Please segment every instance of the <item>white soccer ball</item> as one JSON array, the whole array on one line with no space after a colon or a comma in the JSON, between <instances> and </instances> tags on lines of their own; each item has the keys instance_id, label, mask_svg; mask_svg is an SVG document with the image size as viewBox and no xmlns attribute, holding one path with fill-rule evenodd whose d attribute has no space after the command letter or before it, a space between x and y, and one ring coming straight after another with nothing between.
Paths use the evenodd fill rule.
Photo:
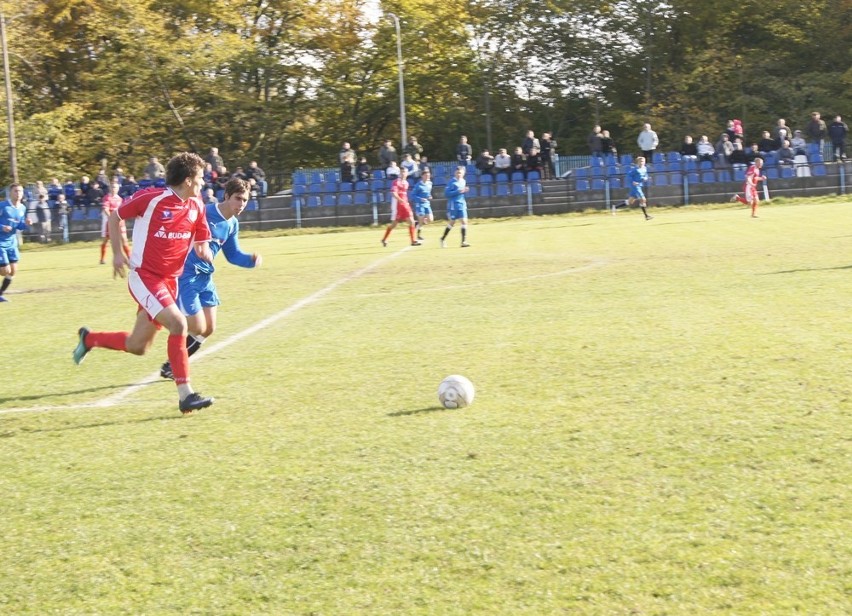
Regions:
<instances>
[{"instance_id":1,"label":"white soccer ball","mask_svg":"<svg viewBox=\"0 0 852 616\"><path fill-rule=\"evenodd\" d=\"M441 382L438 389L438 398L444 408L451 409L462 408L468 406L473 402L475 394L475 390L473 385L470 380L463 376L459 375L450 375Z\"/></svg>"}]
</instances>

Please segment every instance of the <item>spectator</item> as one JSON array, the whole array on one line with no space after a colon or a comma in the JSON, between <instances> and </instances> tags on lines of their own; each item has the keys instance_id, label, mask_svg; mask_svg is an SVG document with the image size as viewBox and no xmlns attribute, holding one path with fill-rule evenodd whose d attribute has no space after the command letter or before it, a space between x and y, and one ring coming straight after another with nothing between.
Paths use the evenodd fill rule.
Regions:
<instances>
[{"instance_id":1,"label":"spectator","mask_svg":"<svg viewBox=\"0 0 852 616\"><path fill-rule=\"evenodd\" d=\"M367 161L366 157L361 157L356 167L355 172L355 176L357 181L369 181L371 173L371 168Z\"/></svg>"},{"instance_id":2,"label":"spectator","mask_svg":"<svg viewBox=\"0 0 852 616\"><path fill-rule=\"evenodd\" d=\"M707 161L712 162L714 159L715 150L713 144L710 143L708 137L702 134L696 147L699 161Z\"/></svg>"},{"instance_id":3,"label":"spectator","mask_svg":"<svg viewBox=\"0 0 852 616\"><path fill-rule=\"evenodd\" d=\"M763 131L761 140L756 144L757 150L753 150L756 155L758 151L763 154L776 151L778 148L778 144L771 136L769 131Z\"/></svg>"},{"instance_id":4,"label":"spectator","mask_svg":"<svg viewBox=\"0 0 852 616\"><path fill-rule=\"evenodd\" d=\"M138 190L144 190L150 188L154 186L154 182L152 178L147 173L143 173L143 175L138 182Z\"/></svg>"},{"instance_id":5,"label":"spectator","mask_svg":"<svg viewBox=\"0 0 852 616\"><path fill-rule=\"evenodd\" d=\"M211 163L207 162L204 169L203 174L204 184L206 188L212 188L215 186L218 175L217 171L213 168Z\"/></svg>"},{"instance_id":6,"label":"spectator","mask_svg":"<svg viewBox=\"0 0 852 616\"><path fill-rule=\"evenodd\" d=\"M408 177L416 177L419 173L419 169L418 165L416 161L410 153L403 154L403 159L401 163L400 162L400 167L406 169L408 173Z\"/></svg>"},{"instance_id":7,"label":"spectator","mask_svg":"<svg viewBox=\"0 0 852 616\"><path fill-rule=\"evenodd\" d=\"M602 130L599 136L600 138L600 142L601 154L604 156L610 155L617 158L617 149L613 139L612 139L608 130Z\"/></svg>"},{"instance_id":8,"label":"spectator","mask_svg":"<svg viewBox=\"0 0 852 616\"><path fill-rule=\"evenodd\" d=\"M242 166L237 166L234 172L231 176L231 178L236 178L245 181L248 179Z\"/></svg>"},{"instance_id":9,"label":"spectator","mask_svg":"<svg viewBox=\"0 0 852 616\"><path fill-rule=\"evenodd\" d=\"M731 152L728 156L728 160L733 168L734 170L745 169L748 165L749 159L742 146L742 142L738 139L733 142L733 148Z\"/></svg>"},{"instance_id":10,"label":"spectator","mask_svg":"<svg viewBox=\"0 0 852 616\"><path fill-rule=\"evenodd\" d=\"M773 135L777 145L777 149L782 148L785 140L790 141L793 136L792 131L787 127L785 119L778 119L777 124L774 130Z\"/></svg>"},{"instance_id":11,"label":"spectator","mask_svg":"<svg viewBox=\"0 0 852 616\"><path fill-rule=\"evenodd\" d=\"M729 140L732 144L738 139L743 140L744 136L742 124L739 120L728 120L727 125L725 131L728 136Z\"/></svg>"},{"instance_id":12,"label":"spectator","mask_svg":"<svg viewBox=\"0 0 852 616\"><path fill-rule=\"evenodd\" d=\"M462 135L459 142L456 147L456 155L457 161L461 164L466 165L472 161L472 148L469 144L466 136Z\"/></svg>"},{"instance_id":13,"label":"spectator","mask_svg":"<svg viewBox=\"0 0 852 616\"><path fill-rule=\"evenodd\" d=\"M760 151L759 147L757 143L754 143L749 147L744 148L746 155L747 160L750 165L756 158L760 157Z\"/></svg>"},{"instance_id":14,"label":"spectator","mask_svg":"<svg viewBox=\"0 0 852 616\"><path fill-rule=\"evenodd\" d=\"M807 145L801 130L795 130L793 137L791 141L791 146L793 150L795 155L807 155Z\"/></svg>"},{"instance_id":15,"label":"spectator","mask_svg":"<svg viewBox=\"0 0 852 616\"><path fill-rule=\"evenodd\" d=\"M121 188L118 195L125 199L133 195L139 188L134 176L130 175L125 177L121 184Z\"/></svg>"},{"instance_id":16,"label":"spectator","mask_svg":"<svg viewBox=\"0 0 852 616\"><path fill-rule=\"evenodd\" d=\"M385 140L379 151L379 159L381 168L386 168L390 166L391 162L396 163L398 159L397 152L391 140Z\"/></svg>"},{"instance_id":17,"label":"spectator","mask_svg":"<svg viewBox=\"0 0 852 616\"><path fill-rule=\"evenodd\" d=\"M346 183L351 183L355 181L355 172L353 164L348 156L344 158L340 164L340 178L341 182Z\"/></svg>"},{"instance_id":18,"label":"spectator","mask_svg":"<svg viewBox=\"0 0 852 616\"><path fill-rule=\"evenodd\" d=\"M715 151L716 165L719 167L726 168L731 166L730 156L734 149L733 141L732 143L727 132L723 132L715 145Z\"/></svg>"},{"instance_id":19,"label":"spectator","mask_svg":"<svg viewBox=\"0 0 852 616\"><path fill-rule=\"evenodd\" d=\"M404 146L402 150L403 154L410 154L413 160L417 163L420 159L423 151L423 148L421 144L419 144L416 136L408 136L408 143Z\"/></svg>"},{"instance_id":20,"label":"spectator","mask_svg":"<svg viewBox=\"0 0 852 616\"><path fill-rule=\"evenodd\" d=\"M507 154L507 150L504 148L500 148L494 160L495 164L495 174L504 174L507 176L511 176L512 166L512 157Z\"/></svg>"},{"instance_id":21,"label":"spectator","mask_svg":"<svg viewBox=\"0 0 852 616\"><path fill-rule=\"evenodd\" d=\"M818 144L821 152L827 133L826 123L821 118L820 113L815 111L811 113L811 119L806 128L809 142Z\"/></svg>"},{"instance_id":22,"label":"spectator","mask_svg":"<svg viewBox=\"0 0 852 616\"><path fill-rule=\"evenodd\" d=\"M220 167L225 166L223 158L219 154L219 150L215 147L211 147L208 154L205 158L205 162L209 163L214 170ZM152 175L150 176L153 178L156 176Z\"/></svg>"},{"instance_id":23,"label":"spectator","mask_svg":"<svg viewBox=\"0 0 852 616\"><path fill-rule=\"evenodd\" d=\"M110 185L109 181L104 170L100 170L94 181L99 185L99 186L104 194L108 193Z\"/></svg>"},{"instance_id":24,"label":"spectator","mask_svg":"<svg viewBox=\"0 0 852 616\"><path fill-rule=\"evenodd\" d=\"M540 151L540 141L536 138L533 130L528 130L524 139L522 143L522 150L524 154L528 156L532 149L535 148Z\"/></svg>"},{"instance_id":25,"label":"spectator","mask_svg":"<svg viewBox=\"0 0 852 616\"><path fill-rule=\"evenodd\" d=\"M149 157L149 162L144 171L152 180L166 176L165 175L165 169L163 165L159 162L157 157Z\"/></svg>"},{"instance_id":26,"label":"spectator","mask_svg":"<svg viewBox=\"0 0 852 616\"><path fill-rule=\"evenodd\" d=\"M57 178L53 178L47 187L48 198L49 202L54 203L57 201L58 195L63 193L63 188L61 184Z\"/></svg>"},{"instance_id":27,"label":"spectator","mask_svg":"<svg viewBox=\"0 0 852 616\"><path fill-rule=\"evenodd\" d=\"M696 161L698 160L698 152L697 145L693 142L693 138L689 135L686 135L680 149L680 152L682 159Z\"/></svg>"},{"instance_id":28,"label":"spectator","mask_svg":"<svg viewBox=\"0 0 852 616\"><path fill-rule=\"evenodd\" d=\"M792 148L789 140L785 139L783 142L781 147L777 150L778 160L779 164L793 166L795 154Z\"/></svg>"},{"instance_id":29,"label":"spectator","mask_svg":"<svg viewBox=\"0 0 852 616\"><path fill-rule=\"evenodd\" d=\"M399 177L401 172L400 168L395 160L391 160L385 172L386 179L395 179Z\"/></svg>"},{"instance_id":30,"label":"spectator","mask_svg":"<svg viewBox=\"0 0 852 616\"><path fill-rule=\"evenodd\" d=\"M495 172L495 162L494 158L486 148L477 158L476 163L476 167L480 174L481 175L493 175Z\"/></svg>"},{"instance_id":31,"label":"spectator","mask_svg":"<svg viewBox=\"0 0 852 616\"><path fill-rule=\"evenodd\" d=\"M214 188L218 191L224 191L227 184L230 179L230 175L228 172L227 167L223 165L217 169L217 175Z\"/></svg>"},{"instance_id":32,"label":"spectator","mask_svg":"<svg viewBox=\"0 0 852 616\"><path fill-rule=\"evenodd\" d=\"M48 199L47 190L43 192L38 192L34 208L35 219L38 223L39 227L39 241L42 243L47 243L51 241L51 214Z\"/></svg>"},{"instance_id":33,"label":"spectator","mask_svg":"<svg viewBox=\"0 0 852 616\"><path fill-rule=\"evenodd\" d=\"M521 146L515 148L514 152L511 156L511 168L513 172L519 172L524 173L526 168L525 161L525 157L523 153Z\"/></svg>"},{"instance_id":34,"label":"spectator","mask_svg":"<svg viewBox=\"0 0 852 616\"><path fill-rule=\"evenodd\" d=\"M587 137L587 143L592 157L600 157L602 153L601 134L601 128L599 125L595 125L591 133Z\"/></svg>"},{"instance_id":35,"label":"spectator","mask_svg":"<svg viewBox=\"0 0 852 616\"><path fill-rule=\"evenodd\" d=\"M831 140L832 144L833 161L846 161L846 156L845 150L846 142L846 138L848 134L848 127L842 120L841 115L836 115L834 120L828 128L828 134Z\"/></svg>"},{"instance_id":36,"label":"spectator","mask_svg":"<svg viewBox=\"0 0 852 616\"><path fill-rule=\"evenodd\" d=\"M541 148L540 152L542 159L544 175L544 179L553 179L556 175L554 159L556 154L555 150L557 145L550 132L544 132L540 141Z\"/></svg>"},{"instance_id":37,"label":"spectator","mask_svg":"<svg viewBox=\"0 0 852 616\"><path fill-rule=\"evenodd\" d=\"M543 164L541 156L537 147L532 147L525 159L525 174L527 175L531 172L538 172L540 178L542 174L542 164Z\"/></svg>"},{"instance_id":38,"label":"spectator","mask_svg":"<svg viewBox=\"0 0 852 616\"><path fill-rule=\"evenodd\" d=\"M354 169L356 162L356 154L348 142L343 142L338 156L339 158L339 163L341 166L348 161Z\"/></svg>"},{"instance_id":39,"label":"spectator","mask_svg":"<svg viewBox=\"0 0 852 616\"><path fill-rule=\"evenodd\" d=\"M62 234L64 244L69 242L68 217L70 205L67 200L64 192L57 194L55 206L56 211L59 218L59 228Z\"/></svg>"},{"instance_id":40,"label":"spectator","mask_svg":"<svg viewBox=\"0 0 852 616\"><path fill-rule=\"evenodd\" d=\"M248 169L246 171L246 175L248 179L255 179L259 184L265 181L266 175L264 170L258 166L257 161L252 160L254 161L250 161ZM355 161L353 157L353 166Z\"/></svg>"},{"instance_id":41,"label":"spectator","mask_svg":"<svg viewBox=\"0 0 852 616\"><path fill-rule=\"evenodd\" d=\"M93 182L89 184L89 189L86 194L86 200L89 205L95 205L100 206L105 193L97 182Z\"/></svg>"},{"instance_id":42,"label":"spectator","mask_svg":"<svg viewBox=\"0 0 852 616\"><path fill-rule=\"evenodd\" d=\"M648 163L653 162L653 155L659 144L659 140L657 134L652 129L650 123L643 124L643 129L640 133L637 139L637 143L643 155Z\"/></svg>"},{"instance_id":43,"label":"spectator","mask_svg":"<svg viewBox=\"0 0 852 616\"><path fill-rule=\"evenodd\" d=\"M418 170L421 177L424 173L429 173L431 177L431 168L428 162L428 157L425 155L421 155L420 162L419 160Z\"/></svg>"},{"instance_id":44,"label":"spectator","mask_svg":"<svg viewBox=\"0 0 852 616\"><path fill-rule=\"evenodd\" d=\"M205 205L218 205L219 202L215 195L215 191L211 188L205 188L203 194L203 201Z\"/></svg>"},{"instance_id":45,"label":"spectator","mask_svg":"<svg viewBox=\"0 0 852 616\"><path fill-rule=\"evenodd\" d=\"M77 189L72 179L68 179L63 186L63 191L65 195L67 202L71 205L73 205Z\"/></svg>"}]
</instances>

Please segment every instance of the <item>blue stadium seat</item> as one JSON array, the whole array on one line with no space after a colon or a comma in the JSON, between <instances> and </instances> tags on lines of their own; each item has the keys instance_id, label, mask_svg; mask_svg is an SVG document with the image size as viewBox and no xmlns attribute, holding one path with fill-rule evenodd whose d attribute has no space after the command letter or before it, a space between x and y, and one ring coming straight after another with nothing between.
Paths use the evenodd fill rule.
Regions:
<instances>
[{"instance_id":1,"label":"blue stadium seat","mask_svg":"<svg viewBox=\"0 0 852 616\"><path fill-rule=\"evenodd\" d=\"M246 210L249 211L255 211L259 210L259 205L258 200L254 199L252 199L247 203Z\"/></svg>"},{"instance_id":2,"label":"blue stadium seat","mask_svg":"<svg viewBox=\"0 0 852 616\"><path fill-rule=\"evenodd\" d=\"M543 188L541 182L539 181L534 181L529 184L532 194L539 194L543 192Z\"/></svg>"},{"instance_id":3,"label":"blue stadium seat","mask_svg":"<svg viewBox=\"0 0 852 616\"><path fill-rule=\"evenodd\" d=\"M730 171L726 170L718 170L717 173L717 178L719 182L728 182L732 181L731 175Z\"/></svg>"},{"instance_id":4,"label":"blue stadium seat","mask_svg":"<svg viewBox=\"0 0 852 616\"><path fill-rule=\"evenodd\" d=\"M778 162L778 156L776 152L766 152L763 156L764 162L765 167L774 167Z\"/></svg>"},{"instance_id":5,"label":"blue stadium seat","mask_svg":"<svg viewBox=\"0 0 852 616\"><path fill-rule=\"evenodd\" d=\"M494 176L491 174L484 174L479 177L479 183L482 184L490 184L494 182Z\"/></svg>"},{"instance_id":6,"label":"blue stadium seat","mask_svg":"<svg viewBox=\"0 0 852 616\"><path fill-rule=\"evenodd\" d=\"M589 180L583 179L578 179L576 182L576 187L577 191L586 191L590 190Z\"/></svg>"},{"instance_id":7,"label":"blue stadium seat","mask_svg":"<svg viewBox=\"0 0 852 616\"><path fill-rule=\"evenodd\" d=\"M572 171L574 175L576 179L583 179L587 178L589 174L589 170L586 168L578 168ZM501 176L504 177L506 176Z\"/></svg>"},{"instance_id":8,"label":"blue stadium seat","mask_svg":"<svg viewBox=\"0 0 852 616\"><path fill-rule=\"evenodd\" d=\"M382 179L374 179L371 183L371 187L374 192L380 192L384 191L385 187L385 181Z\"/></svg>"},{"instance_id":9,"label":"blue stadium seat","mask_svg":"<svg viewBox=\"0 0 852 616\"><path fill-rule=\"evenodd\" d=\"M807 154L809 158L816 155L821 154L820 148L819 144L815 143L807 143Z\"/></svg>"},{"instance_id":10,"label":"blue stadium seat","mask_svg":"<svg viewBox=\"0 0 852 616\"><path fill-rule=\"evenodd\" d=\"M746 170L742 168L735 168L733 171L733 175L734 181L738 181L739 182L744 181L745 177L745 172Z\"/></svg>"},{"instance_id":11,"label":"blue stadium seat","mask_svg":"<svg viewBox=\"0 0 852 616\"><path fill-rule=\"evenodd\" d=\"M652 181L654 186L665 186L669 184L669 179L667 173L658 173L651 176Z\"/></svg>"},{"instance_id":12,"label":"blue stadium seat","mask_svg":"<svg viewBox=\"0 0 852 616\"><path fill-rule=\"evenodd\" d=\"M711 170L713 169L713 165L712 161L710 161L704 160L699 163L699 169L702 171Z\"/></svg>"},{"instance_id":13,"label":"blue stadium seat","mask_svg":"<svg viewBox=\"0 0 852 616\"><path fill-rule=\"evenodd\" d=\"M611 176L609 180L611 189L615 189L622 188L622 180L620 177L616 176Z\"/></svg>"},{"instance_id":14,"label":"blue stadium seat","mask_svg":"<svg viewBox=\"0 0 852 616\"><path fill-rule=\"evenodd\" d=\"M308 183L306 174L303 172L295 172L293 175L293 185L305 185Z\"/></svg>"},{"instance_id":15,"label":"blue stadium seat","mask_svg":"<svg viewBox=\"0 0 852 616\"><path fill-rule=\"evenodd\" d=\"M815 176L826 176L827 172L826 168L824 164L816 164L812 166L812 174Z\"/></svg>"},{"instance_id":16,"label":"blue stadium seat","mask_svg":"<svg viewBox=\"0 0 852 616\"><path fill-rule=\"evenodd\" d=\"M478 194L477 187L478 186L467 184L468 192L466 193L466 197L473 198L477 197Z\"/></svg>"},{"instance_id":17,"label":"blue stadium seat","mask_svg":"<svg viewBox=\"0 0 852 616\"><path fill-rule=\"evenodd\" d=\"M666 154L666 158L667 162L681 162L681 156L680 152L676 151L671 151Z\"/></svg>"},{"instance_id":18,"label":"blue stadium seat","mask_svg":"<svg viewBox=\"0 0 852 616\"><path fill-rule=\"evenodd\" d=\"M779 179L779 171L777 167L772 167L764 169L764 175L769 179Z\"/></svg>"},{"instance_id":19,"label":"blue stadium seat","mask_svg":"<svg viewBox=\"0 0 852 616\"><path fill-rule=\"evenodd\" d=\"M350 192L346 192L338 195L337 200L337 204L340 206L348 206L353 205L354 201L353 194Z\"/></svg>"},{"instance_id":20,"label":"blue stadium seat","mask_svg":"<svg viewBox=\"0 0 852 616\"><path fill-rule=\"evenodd\" d=\"M604 173L604 168L599 166L593 166L595 167L591 167L590 171L593 178L598 178L603 177ZM514 182L514 177L513 180Z\"/></svg>"},{"instance_id":21,"label":"blue stadium seat","mask_svg":"<svg viewBox=\"0 0 852 616\"><path fill-rule=\"evenodd\" d=\"M307 186L307 192L310 194L318 194L322 192L322 186L324 185L317 183L312 183Z\"/></svg>"},{"instance_id":22,"label":"blue stadium seat","mask_svg":"<svg viewBox=\"0 0 852 616\"><path fill-rule=\"evenodd\" d=\"M669 161L666 166L666 169L670 172L677 172L681 171L682 167L682 162L679 160L675 161Z\"/></svg>"},{"instance_id":23,"label":"blue stadium seat","mask_svg":"<svg viewBox=\"0 0 852 616\"><path fill-rule=\"evenodd\" d=\"M383 179L385 178L385 174L384 170L373 170L372 175L373 179Z\"/></svg>"},{"instance_id":24,"label":"blue stadium seat","mask_svg":"<svg viewBox=\"0 0 852 616\"><path fill-rule=\"evenodd\" d=\"M357 181L354 186L354 190L359 191L365 191L369 190L369 183L365 181Z\"/></svg>"},{"instance_id":25,"label":"blue stadium seat","mask_svg":"<svg viewBox=\"0 0 852 616\"><path fill-rule=\"evenodd\" d=\"M628 154L625 154L620 157L621 166L625 166L630 165L633 163L633 159L632 155Z\"/></svg>"},{"instance_id":26,"label":"blue stadium seat","mask_svg":"<svg viewBox=\"0 0 852 616\"><path fill-rule=\"evenodd\" d=\"M338 191L338 186L336 182L329 182L331 181L322 183L320 188L320 192L325 193L333 193Z\"/></svg>"},{"instance_id":27,"label":"blue stadium seat","mask_svg":"<svg viewBox=\"0 0 852 616\"><path fill-rule=\"evenodd\" d=\"M533 170L528 172L527 177L526 179L532 181L536 180L540 180L540 174L537 170Z\"/></svg>"},{"instance_id":28,"label":"blue stadium seat","mask_svg":"<svg viewBox=\"0 0 852 616\"><path fill-rule=\"evenodd\" d=\"M311 175L311 183L314 184L322 184L325 180L324 176L322 173L318 172L313 172Z\"/></svg>"},{"instance_id":29,"label":"blue stadium seat","mask_svg":"<svg viewBox=\"0 0 852 616\"><path fill-rule=\"evenodd\" d=\"M785 179L791 178L795 177L795 169L791 166L786 165L781 168L781 177Z\"/></svg>"},{"instance_id":30,"label":"blue stadium seat","mask_svg":"<svg viewBox=\"0 0 852 616\"><path fill-rule=\"evenodd\" d=\"M711 171L703 171L701 175L701 181L704 183L716 183L716 176L714 171L710 170Z\"/></svg>"},{"instance_id":31,"label":"blue stadium seat","mask_svg":"<svg viewBox=\"0 0 852 616\"><path fill-rule=\"evenodd\" d=\"M479 196L482 197L488 197L492 196L492 184L480 184L478 188Z\"/></svg>"},{"instance_id":32,"label":"blue stadium seat","mask_svg":"<svg viewBox=\"0 0 852 616\"><path fill-rule=\"evenodd\" d=\"M85 221L85 211L80 208L75 208L72 210L71 219L73 221Z\"/></svg>"},{"instance_id":33,"label":"blue stadium seat","mask_svg":"<svg viewBox=\"0 0 852 616\"><path fill-rule=\"evenodd\" d=\"M525 176L523 172L518 171L514 171L512 174L511 179L512 182L523 182L525 178Z\"/></svg>"},{"instance_id":34,"label":"blue stadium seat","mask_svg":"<svg viewBox=\"0 0 852 616\"><path fill-rule=\"evenodd\" d=\"M354 188L354 184L349 182L340 182L339 185L339 191L344 192L350 192L355 189Z\"/></svg>"},{"instance_id":35,"label":"blue stadium seat","mask_svg":"<svg viewBox=\"0 0 852 616\"><path fill-rule=\"evenodd\" d=\"M592 180L592 184L591 186L592 190L604 190L605 186L605 180L604 180L600 178L596 178Z\"/></svg>"},{"instance_id":36,"label":"blue stadium seat","mask_svg":"<svg viewBox=\"0 0 852 616\"><path fill-rule=\"evenodd\" d=\"M526 194L526 187L524 183L520 182L520 183L517 182L512 184L512 193L516 195L521 195Z\"/></svg>"},{"instance_id":37,"label":"blue stadium seat","mask_svg":"<svg viewBox=\"0 0 852 616\"><path fill-rule=\"evenodd\" d=\"M671 185L681 185L683 181L683 176L681 172L674 172L669 174L669 181Z\"/></svg>"},{"instance_id":38,"label":"blue stadium seat","mask_svg":"<svg viewBox=\"0 0 852 616\"><path fill-rule=\"evenodd\" d=\"M369 203L369 193L359 191L354 193L353 201L354 205L365 205Z\"/></svg>"},{"instance_id":39,"label":"blue stadium seat","mask_svg":"<svg viewBox=\"0 0 852 616\"><path fill-rule=\"evenodd\" d=\"M813 154L809 154L808 157L809 162L814 163L824 163L824 159L822 153L818 152L817 152Z\"/></svg>"},{"instance_id":40,"label":"blue stadium seat","mask_svg":"<svg viewBox=\"0 0 852 616\"><path fill-rule=\"evenodd\" d=\"M316 195L309 195L307 198L307 207L317 207L321 205L321 200L320 196Z\"/></svg>"},{"instance_id":41,"label":"blue stadium seat","mask_svg":"<svg viewBox=\"0 0 852 616\"><path fill-rule=\"evenodd\" d=\"M101 209L97 207L89 206L87 214L87 218L90 220L100 220L102 216L101 213Z\"/></svg>"},{"instance_id":42,"label":"blue stadium seat","mask_svg":"<svg viewBox=\"0 0 852 616\"><path fill-rule=\"evenodd\" d=\"M690 184L694 183L696 184L700 182L699 174L696 172L690 172L686 174L687 180Z\"/></svg>"},{"instance_id":43,"label":"blue stadium seat","mask_svg":"<svg viewBox=\"0 0 852 616\"><path fill-rule=\"evenodd\" d=\"M496 186L496 196L500 197L504 196L508 196L510 193L510 185L506 183L498 183Z\"/></svg>"},{"instance_id":44,"label":"blue stadium seat","mask_svg":"<svg viewBox=\"0 0 852 616\"><path fill-rule=\"evenodd\" d=\"M650 161L656 164L665 162L665 158L663 154L659 152L654 152L652 156L652 161Z\"/></svg>"},{"instance_id":45,"label":"blue stadium seat","mask_svg":"<svg viewBox=\"0 0 852 616\"><path fill-rule=\"evenodd\" d=\"M335 206L337 202L336 195L334 194L323 194L321 202L322 206Z\"/></svg>"},{"instance_id":46,"label":"blue stadium seat","mask_svg":"<svg viewBox=\"0 0 852 616\"><path fill-rule=\"evenodd\" d=\"M687 159L682 161L682 166L683 170L688 172L697 170L697 165L695 160L691 159Z\"/></svg>"}]
</instances>

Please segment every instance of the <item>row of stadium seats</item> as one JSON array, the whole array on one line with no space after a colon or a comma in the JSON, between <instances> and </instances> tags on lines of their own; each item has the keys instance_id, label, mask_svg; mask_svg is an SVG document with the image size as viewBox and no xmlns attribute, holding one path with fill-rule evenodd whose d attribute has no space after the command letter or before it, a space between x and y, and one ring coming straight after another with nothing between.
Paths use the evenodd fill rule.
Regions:
<instances>
[{"instance_id":1,"label":"row of stadium seats","mask_svg":"<svg viewBox=\"0 0 852 616\"><path fill-rule=\"evenodd\" d=\"M367 205L373 203L384 203L388 201L388 197L384 189L373 191L362 191L315 194L311 194L301 191L297 192L294 186L294 203L300 206L314 207L319 206L334 206ZM518 182L511 184L499 184L495 186L485 184L468 186L467 198L507 197L513 195L527 195L527 188L533 194L540 194L543 190L541 182L535 181L527 184Z\"/></svg>"},{"instance_id":2,"label":"row of stadium seats","mask_svg":"<svg viewBox=\"0 0 852 616\"><path fill-rule=\"evenodd\" d=\"M304 194L322 194L343 192L374 191L388 190L394 179L375 179L369 182L361 181L352 183L331 181L321 183L301 184L293 184L293 194L297 196ZM511 185L505 175L496 179L492 176L471 176L467 177L468 186L482 185L499 186L507 186ZM526 179L522 173L513 174L512 183L523 183L527 181L539 181L541 176L536 172L531 172ZM433 186L443 186L447 184L448 178L434 178ZM415 182L409 182L412 186Z\"/></svg>"},{"instance_id":3,"label":"row of stadium seats","mask_svg":"<svg viewBox=\"0 0 852 616\"><path fill-rule=\"evenodd\" d=\"M711 170L700 172L681 173L677 172L668 173L664 172L649 173L649 184L653 186L680 185L685 181L690 184L743 181L745 176L745 169L737 169L732 171L726 170ZM788 166L777 168L764 168L763 173L769 179L783 179L806 176L824 176L828 173L824 164L809 166L807 174L800 173L799 169ZM622 188L626 186L625 180L620 176L613 175L607 178L578 178L576 182L577 191L603 190L608 182L611 189Z\"/></svg>"},{"instance_id":4,"label":"row of stadium seats","mask_svg":"<svg viewBox=\"0 0 852 616\"><path fill-rule=\"evenodd\" d=\"M650 173L655 172L705 172L717 169L712 161L701 161L683 160L671 162L659 162L646 165ZM576 178L581 179L623 175L634 165L630 164L611 164L613 165L584 167L578 168L573 171ZM811 160L803 156L795 161L795 165L823 164L822 155L817 155ZM768 169L779 166L777 156L767 156L764 160L764 167Z\"/></svg>"},{"instance_id":5,"label":"row of stadium seats","mask_svg":"<svg viewBox=\"0 0 852 616\"><path fill-rule=\"evenodd\" d=\"M337 184L337 188L333 190L322 190L318 189L306 191L312 193L333 192L343 190L361 190L365 188L357 186L367 182L341 182L339 172L329 172L325 173L315 172L311 173L310 177L304 173L298 172L293 174L293 186L316 186ZM480 175L477 169L467 170L466 179L468 184L518 182L540 180L542 175L537 171L523 172L517 171L507 174L489 175L491 174ZM435 166L433 170L432 177L433 185L444 185L453 177L450 173L437 171L445 168ZM391 182L393 178L387 178L383 170L372 171L372 182L379 181Z\"/></svg>"},{"instance_id":6,"label":"row of stadium seats","mask_svg":"<svg viewBox=\"0 0 852 616\"><path fill-rule=\"evenodd\" d=\"M606 155L592 158L591 166L607 166L619 164L624 165L630 165L634 163L634 157L628 153L617 157L611 154ZM652 161L647 161L649 164L672 163L682 162L686 163L695 161L685 161L679 151L672 151L670 152L655 152L652 157ZM813 143L806 144L806 155L810 162L824 162L822 153L819 144ZM777 161L777 154L774 152L769 152L764 155L766 162L774 155Z\"/></svg>"}]
</instances>

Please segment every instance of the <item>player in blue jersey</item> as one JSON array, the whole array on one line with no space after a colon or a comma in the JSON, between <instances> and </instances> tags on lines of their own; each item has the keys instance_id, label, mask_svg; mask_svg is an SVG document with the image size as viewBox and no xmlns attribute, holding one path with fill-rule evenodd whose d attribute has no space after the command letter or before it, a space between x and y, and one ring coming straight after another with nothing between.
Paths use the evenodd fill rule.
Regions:
<instances>
[{"instance_id":1,"label":"player in blue jersey","mask_svg":"<svg viewBox=\"0 0 852 616\"><path fill-rule=\"evenodd\" d=\"M17 235L17 231L27 229L26 216L26 207L23 203L23 197L24 193L23 186L14 182L9 189L8 200L0 202L0 273L3 277L0 287L0 302L8 302L4 295L17 271L17 265L20 255Z\"/></svg>"},{"instance_id":2,"label":"player in blue jersey","mask_svg":"<svg viewBox=\"0 0 852 616\"><path fill-rule=\"evenodd\" d=\"M628 171L627 175L628 189L628 198L623 201L622 206L630 206L636 201L638 201L646 221L654 218L647 213L647 201L642 187L648 183L648 172L645 163L645 158L640 156L636 158L636 165Z\"/></svg>"},{"instance_id":3,"label":"player in blue jersey","mask_svg":"<svg viewBox=\"0 0 852 616\"><path fill-rule=\"evenodd\" d=\"M454 178L447 183L444 193L447 200L447 211L448 223L440 240L442 249L446 246L446 238L457 220L461 220L461 247L468 247L469 243L466 241L468 217L467 216L467 206L465 195L468 191L466 184L465 176L466 168L462 166L458 166L454 174Z\"/></svg>"},{"instance_id":4,"label":"player in blue jersey","mask_svg":"<svg viewBox=\"0 0 852 616\"><path fill-rule=\"evenodd\" d=\"M433 212L431 207L432 191L431 171L425 170L421 172L421 177L412 189L411 198L417 220L416 226L417 240L422 242L422 228L434 220Z\"/></svg>"},{"instance_id":5,"label":"player in blue jersey","mask_svg":"<svg viewBox=\"0 0 852 616\"><path fill-rule=\"evenodd\" d=\"M178 306L186 317L188 330L186 345L189 357L198 351L204 341L215 331L217 308L220 302L212 276L215 269L212 260L208 262L198 258L193 250L187 256L183 272L178 280ZM233 178L226 183L224 199L221 203L212 203L206 206L206 220L212 236L209 245L214 259L221 250L229 263L246 268L255 268L261 266L262 258L258 253L250 254L242 251L238 242L239 227L238 216L245 208L250 198L250 184L243 179ZM173 379L171 366L168 361L161 366L161 377Z\"/></svg>"}]
</instances>

